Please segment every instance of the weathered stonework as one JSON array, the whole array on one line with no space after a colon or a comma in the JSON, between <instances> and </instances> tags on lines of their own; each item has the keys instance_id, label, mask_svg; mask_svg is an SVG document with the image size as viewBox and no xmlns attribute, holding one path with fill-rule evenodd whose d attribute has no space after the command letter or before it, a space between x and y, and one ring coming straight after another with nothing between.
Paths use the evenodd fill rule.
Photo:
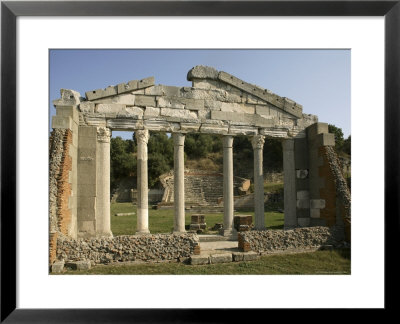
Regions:
<instances>
[{"instance_id":1,"label":"weathered stonework","mask_svg":"<svg viewBox=\"0 0 400 324\"><path fill-rule=\"evenodd\" d=\"M335 144L333 134L328 133L327 124L319 123L316 116L304 114L302 106L290 99L276 95L268 90L241 80L228 73L210 67L196 66L188 72L187 78L192 82L192 87L177 87L155 84L154 77L145 78L86 92L86 98L82 98L77 91L62 89L60 99L53 101L57 114L52 119L53 133L50 148L50 231L74 238L106 238L112 242L110 223L110 137L112 131L136 131L139 140L138 151L138 232L148 234L147 174L147 144L146 135L150 131L171 132L174 139L174 201L175 213L174 232L185 232L184 138L186 133L192 132L222 135L224 144L223 200L224 206L224 227L220 233L233 239L237 236L233 225L233 204L234 188L232 143L236 135L253 136L255 183L255 228L262 231L265 222L263 209L264 197L262 166L262 154L264 137L279 138L283 140L284 163L285 229L299 226L334 225L341 222L349 225L350 197L340 189L342 185L332 153L328 148ZM53 250L50 254L50 260L54 258L54 236L49 237Z\"/></svg>"},{"instance_id":2,"label":"weathered stonework","mask_svg":"<svg viewBox=\"0 0 400 324\"><path fill-rule=\"evenodd\" d=\"M118 236L111 238L97 238L72 240L66 237L59 237L57 244L57 260L62 260L66 263L72 261L90 261L94 264L117 262L136 261L140 260L145 261L152 261L171 260L175 261L180 258L187 257L195 253L195 250L198 245L198 235L191 233L183 234L164 234L130 235Z\"/></svg>"}]
</instances>

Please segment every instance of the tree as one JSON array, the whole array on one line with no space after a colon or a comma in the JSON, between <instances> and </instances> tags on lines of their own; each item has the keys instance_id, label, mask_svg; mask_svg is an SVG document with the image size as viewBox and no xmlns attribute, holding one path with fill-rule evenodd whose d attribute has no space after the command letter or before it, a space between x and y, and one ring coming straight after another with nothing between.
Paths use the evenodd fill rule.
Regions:
<instances>
[{"instance_id":1,"label":"tree","mask_svg":"<svg viewBox=\"0 0 400 324\"><path fill-rule=\"evenodd\" d=\"M328 124L328 132L334 134L335 140L335 147L337 152L338 152L342 151L342 149L344 142L344 136L341 128L339 128L334 125Z\"/></svg>"},{"instance_id":2,"label":"tree","mask_svg":"<svg viewBox=\"0 0 400 324\"><path fill-rule=\"evenodd\" d=\"M345 153L349 155L351 155L351 135L349 135L347 139L344 140L343 146L342 148L344 153Z\"/></svg>"},{"instance_id":3,"label":"tree","mask_svg":"<svg viewBox=\"0 0 400 324\"><path fill-rule=\"evenodd\" d=\"M121 179L125 177L136 173L136 159L133 154L135 147L131 140L123 140L120 136L115 138L111 138L110 149L110 184L111 190L115 189Z\"/></svg>"}]
</instances>

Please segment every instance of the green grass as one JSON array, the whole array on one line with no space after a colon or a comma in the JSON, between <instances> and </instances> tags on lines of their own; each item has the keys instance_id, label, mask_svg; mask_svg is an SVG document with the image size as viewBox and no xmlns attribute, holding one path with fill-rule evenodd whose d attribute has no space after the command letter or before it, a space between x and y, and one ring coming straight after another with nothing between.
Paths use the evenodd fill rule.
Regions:
<instances>
[{"instance_id":1,"label":"green grass","mask_svg":"<svg viewBox=\"0 0 400 324\"><path fill-rule=\"evenodd\" d=\"M131 274L141 275L148 274L170 274L193 275L207 274L211 275L256 274L262 275L277 274L350 274L350 252L347 250L336 250L332 251L320 251L294 254L261 256L258 260L247 262L236 262L220 264L204 265L197 265L193 266L175 262L167 263L153 263L109 265L102 265L96 266L87 271L68 271L63 274L95 274L99 275L112 274L120 274L124 275Z\"/></svg>"},{"instance_id":2,"label":"green grass","mask_svg":"<svg viewBox=\"0 0 400 324\"><path fill-rule=\"evenodd\" d=\"M111 203L111 227L113 235L130 235L135 234L137 223L136 206L131 203ZM169 233L173 231L174 214L174 210L172 209L161 209L157 210L149 209L149 229L151 233ZM283 213L266 211L265 214L265 225L271 229L283 229L284 217ZM223 213L215 214L209 214L205 213L205 219L208 227L211 228L217 223L223 223ZM192 213L187 212L185 218L185 224L189 226ZM116 213L129 213L134 211L136 215L130 216L115 216ZM254 211L239 211L235 214L245 214L252 215L254 220Z\"/></svg>"},{"instance_id":3,"label":"green grass","mask_svg":"<svg viewBox=\"0 0 400 324\"><path fill-rule=\"evenodd\" d=\"M276 192L280 190L283 190L283 183L279 182L280 183L270 183L266 182L265 184L264 182L264 192Z\"/></svg>"}]
</instances>

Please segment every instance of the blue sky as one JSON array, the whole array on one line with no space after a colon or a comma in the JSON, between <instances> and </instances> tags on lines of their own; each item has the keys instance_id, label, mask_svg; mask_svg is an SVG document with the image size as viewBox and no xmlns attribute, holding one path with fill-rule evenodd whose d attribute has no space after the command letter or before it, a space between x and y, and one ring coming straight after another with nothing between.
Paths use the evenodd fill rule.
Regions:
<instances>
[{"instance_id":1,"label":"blue sky","mask_svg":"<svg viewBox=\"0 0 400 324\"><path fill-rule=\"evenodd\" d=\"M283 97L287 97L303 105L303 113L318 115L320 122L326 122L342 128L345 138L351 134L350 125L351 108L350 103L350 50L185 50L50 50L50 116L56 113L51 101L60 97L60 88L77 90L83 97L85 92L132 80L142 79L151 76L155 76L155 83L176 86L191 86L191 82L186 80L187 73L194 65L206 65L229 73L247 82L252 83L267 89ZM130 133L113 132L113 136L122 136L130 139Z\"/></svg>"}]
</instances>

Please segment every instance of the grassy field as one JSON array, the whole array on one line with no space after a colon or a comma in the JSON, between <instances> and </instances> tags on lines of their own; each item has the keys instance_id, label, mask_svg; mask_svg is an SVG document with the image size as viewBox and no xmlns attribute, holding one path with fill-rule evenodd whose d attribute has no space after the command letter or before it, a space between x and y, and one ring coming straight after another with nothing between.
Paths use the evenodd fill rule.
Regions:
<instances>
[{"instance_id":1,"label":"grassy field","mask_svg":"<svg viewBox=\"0 0 400 324\"><path fill-rule=\"evenodd\" d=\"M257 260L249 262L234 262L221 264L203 265L187 265L180 263L173 262L169 263L148 263L124 265L99 265L87 271L68 271L63 274L75 274L80 275L84 274L103 275L109 274L134 275L166 274L197 275L217 275L250 274L254 275L293 274L311 274L316 275L321 274L325 275L330 274L350 274L350 252L346 250L337 250L335 251L319 251L307 253L262 256Z\"/></svg>"},{"instance_id":2,"label":"grassy field","mask_svg":"<svg viewBox=\"0 0 400 324\"><path fill-rule=\"evenodd\" d=\"M111 227L113 235L126 235L135 234L137 225L136 206L131 203L111 203ZM149 229L151 233L170 233L173 229L174 210L172 209L158 209L160 210L149 209ZM283 213L273 212L265 212L265 225L271 229L282 229L284 220ZM212 228L217 223L223 223L223 213L218 214L205 214L205 216L207 227ZM130 213L135 211L135 215L131 216L115 216L116 213ZM190 218L192 213L186 213L185 222L186 226L190 224ZM254 216L254 211L241 211L237 213L246 214Z\"/></svg>"}]
</instances>

